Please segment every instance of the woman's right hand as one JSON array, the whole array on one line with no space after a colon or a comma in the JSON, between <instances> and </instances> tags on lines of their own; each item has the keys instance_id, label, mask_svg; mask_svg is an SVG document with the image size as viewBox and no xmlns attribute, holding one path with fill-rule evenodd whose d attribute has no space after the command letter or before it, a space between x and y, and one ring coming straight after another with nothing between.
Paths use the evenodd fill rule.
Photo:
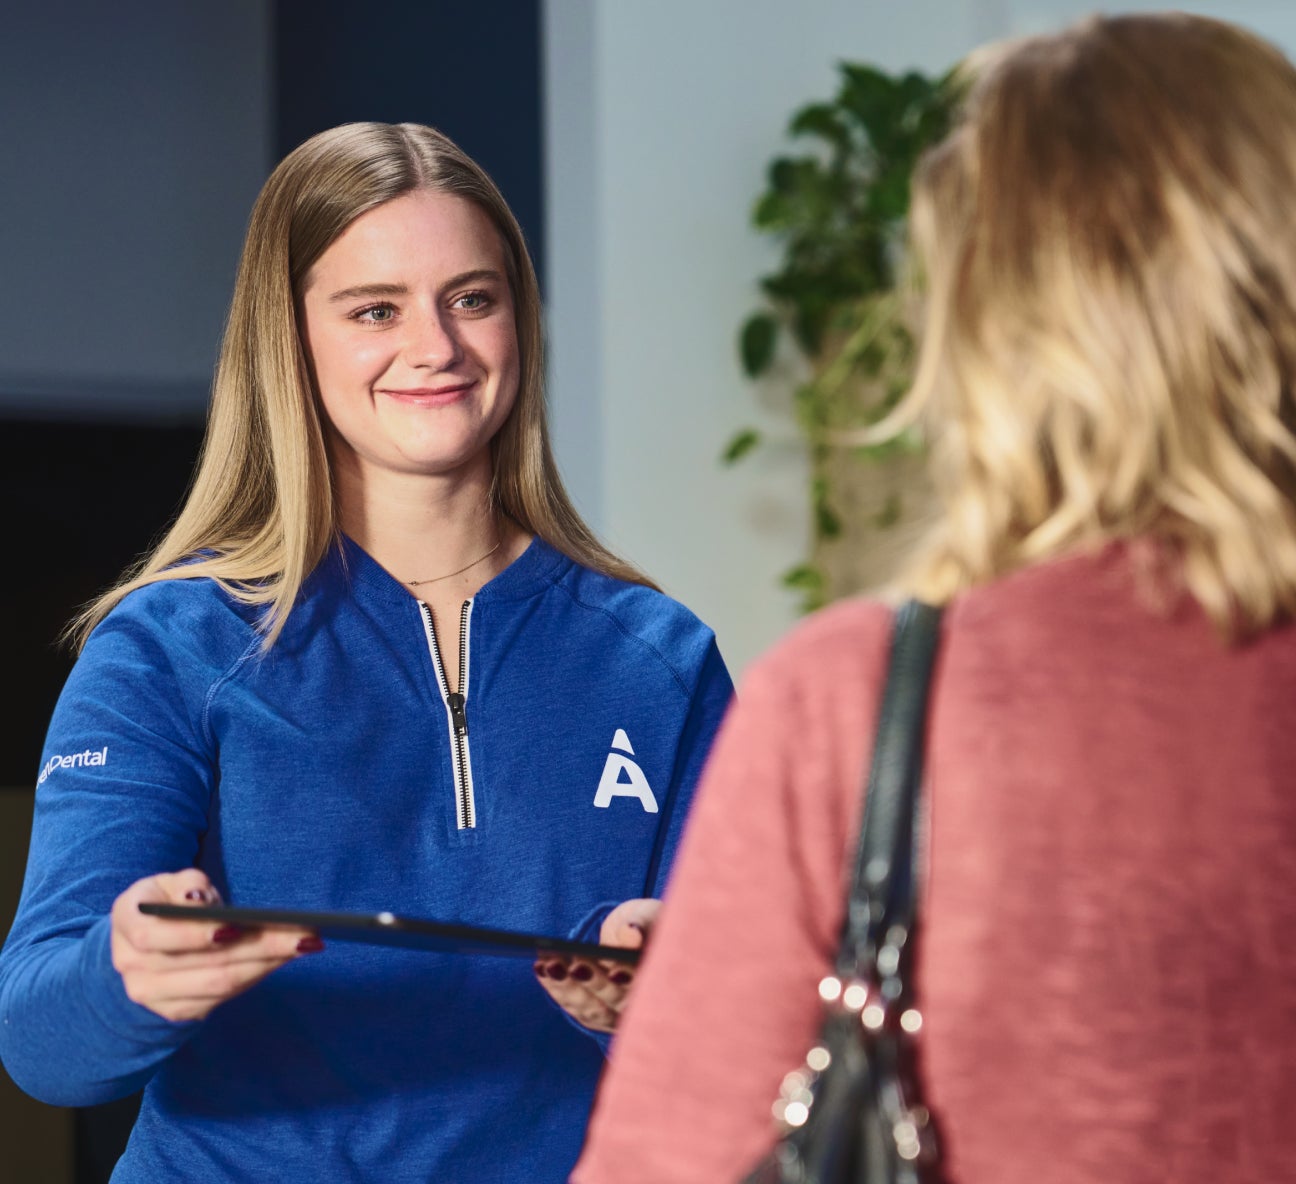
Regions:
<instances>
[{"instance_id":1,"label":"woman's right hand","mask_svg":"<svg viewBox=\"0 0 1296 1184\"><path fill-rule=\"evenodd\" d=\"M111 953L113 965L121 975L128 997L171 1022L204 1019L217 1005L251 987L275 969L303 954L323 950L323 944L312 931L298 928L244 929L213 922L160 918L139 912L141 902L189 904L220 904L220 896L206 875L195 868L171 874L160 874L137 881L115 900L111 916Z\"/></svg>"}]
</instances>

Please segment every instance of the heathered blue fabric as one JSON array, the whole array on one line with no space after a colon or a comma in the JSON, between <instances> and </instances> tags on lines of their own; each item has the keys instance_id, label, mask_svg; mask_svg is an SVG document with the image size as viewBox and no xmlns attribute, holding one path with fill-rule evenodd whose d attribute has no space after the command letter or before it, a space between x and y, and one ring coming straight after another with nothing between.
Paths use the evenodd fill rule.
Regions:
<instances>
[{"instance_id":1,"label":"heathered blue fabric","mask_svg":"<svg viewBox=\"0 0 1296 1184\"><path fill-rule=\"evenodd\" d=\"M539 540L472 600L466 700L478 826L457 829L448 723L416 601L360 548L345 542L309 580L279 642L263 655L250 611L206 580L170 580L130 594L97 629L70 677L52 721L44 759L107 749L103 763L53 766L40 786L24 896L0 960L0 1059L20 1086L54 1105L88 1105L146 1087L143 1110L113 1184L239 1182L565 1181L579 1149L603 1053L540 990L527 959L456 956L332 943L323 953L300 958L198 1023L170 1023L128 999L110 960L107 915L115 896L141 876L198 865L232 904L396 912L535 932L588 933L611 901L660 894L701 764L732 692L711 631L668 597L585 570ZM623 730L661 808L655 815L630 795L592 804L617 729Z\"/></svg>"}]
</instances>

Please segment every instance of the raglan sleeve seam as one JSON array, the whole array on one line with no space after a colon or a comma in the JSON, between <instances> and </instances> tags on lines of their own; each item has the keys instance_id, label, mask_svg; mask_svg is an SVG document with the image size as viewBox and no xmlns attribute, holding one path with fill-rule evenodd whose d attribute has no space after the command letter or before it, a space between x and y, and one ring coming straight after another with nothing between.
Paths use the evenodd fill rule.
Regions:
<instances>
[{"instance_id":1,"label":"raglan sleeve seam","mask_svg":"<svg viewBox=\"0 0 1296 1184\"><path fill-rule=\"evenodd\" d=\"M673 864L684 822L678 815L681 809L689 810L720 726L734 698L733 686L713 632L708 629L708 640L687 705L671 771L666 800L659 819L653 853L645 875L644 895L659 897L664 889L666 871L662 864ZM695 717L708 709L703 699L718 679L722 679L726 691L725 706L716 715L708 735L703 733L707 723ZM685 791L684 782L689 774L689 765L696 758L697 765L684 803ZM696 750L699 744L705 744L706 754L697 759ZM669 851L672 832L675 836L673 851Z\"/></svg>"},{"instance_id":2,"label":"raglan sleeve seam","mask_svg":"<svg viewBox=\"0 0 1296 1184\"><path fill-rule=\"evenodd\" d=\"M636 632L627 627L620 617L603 606L585 601L563 583L555 582L554 587L560 590L577 606L588 611L598 613L607 618L622 635L650 653L667 670L678 689L687 701L691 701L692 694L687 681L676 666L662 653L660 649ZM714 644L714 635L708 627L698 622L698 626L708 634Z\"/></svg>"},{"instance_id":3,"label":"raglan sleeve seam","mask_svg":"<svg viewBox=\"0 0 1296 1184\"><path fill-rule=\"evenodd\" d=\"M216 698L225 687L237 677L249 660L255 656L262 646L262 639L258 636L244 649L229 667L212 681L204 698L199 731L209 747L214 748L216 744L215 734L211 722L211 714Z\"/></svg>"}]
</instances>

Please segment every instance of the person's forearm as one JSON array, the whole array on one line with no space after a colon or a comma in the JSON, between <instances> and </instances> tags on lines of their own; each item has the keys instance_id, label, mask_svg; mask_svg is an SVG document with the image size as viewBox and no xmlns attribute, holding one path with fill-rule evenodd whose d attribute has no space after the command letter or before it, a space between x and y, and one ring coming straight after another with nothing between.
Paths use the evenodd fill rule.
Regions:
<instances>
[{"instance_id":1,"label":"person's forearm","mask_svg":"<svg viewBox=\"0 0 1296 1184\"><path fill-rule=\"evenodd\" d=\"M63 1106L91 1106L125 1096L141 1088L164 1060L197 1025L172 1023L129 1000L110 959L108 918L104 918L83 937L60 937L6 950L0 969L0 1059L18 1087L45 1103Z\"/></svg>"}]
</instances>

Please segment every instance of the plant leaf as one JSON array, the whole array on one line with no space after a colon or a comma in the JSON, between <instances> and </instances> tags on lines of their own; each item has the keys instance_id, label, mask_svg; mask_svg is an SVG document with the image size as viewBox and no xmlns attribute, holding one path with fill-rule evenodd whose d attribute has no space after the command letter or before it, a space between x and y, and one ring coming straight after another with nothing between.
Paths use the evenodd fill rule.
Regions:
<instances>
[{"instance_id":1,"label":"plant leaf","mask_svg":"<svg viewBox=\"0 0 1296 1184\"><path fill-rule=\"evenodd\" d=\"M770 190L761 195L753 209L752 222L757 229L768 231L777 231L787 226L791 219L791 204L784 194Z\"/></svg>"},{"instance_id":2,"label":"plant leaf","mask_svg":"<svg viewBox=\"0 0 1296 1184\"><path fill-rule=\"evenodd\" d=\"M890 133L897 86L891 77L874 67L862 64L842 63L843 84L837 102L853 115L866 132L871 143L878 149Z\"/></svg>"},{"instance_id":3,"label":"plant leaf","mask_svg":"<svg viewBox=\"0 0 1296 1184\"><path fill-rule=\"evenodd\" d=\"M823 539L828 540L840 537L843 530L843 525L840 518L826 501L821 501L815 508L815 518L818 535Z\"/></svg>"},{"instance_id":4,"label":"plant leaf","mask_svg":"<svg viewBox=\"0 0 1296 1184\"><path fill-rule=\"evenodd\" d=\"M760 432L754 429L747 428L741 430L733 436L726 446L720 458L725 465L732 465L760 444L762 438Z\"/></svg>"},{"instance_id":5,"label":"plant leaf","mask_svg":"<svg viewBox=\"0 0 1296 1184\"><path fill-rule=\"evenodd\" d=\"M819 292L811 291L801 298L795 310L793 321L793 330L798 342L807 356L813 357L819 354L833 308L830 298Z\"/></svg>"},{"instance_id":6,"label":"plant leaf","mask_svg":"<svg viewBox=\"0 0 1296 1184\"><path fill-rule=\"evenodd\" d=\"M876 526L881 529L892 527L900 520L902 513L902 502L898 493L893 492L887 498L884 504L877 514L874 521Z\"/></svg>"},{"instance_id":7,"label":"plant leaf","mask_svg":"<svg viewBox=\"0 0 1296 1184\"><path fill-rule=\"evenodd\" d=\"M843 122L837 109L833 104L820 102L807 105L796 112L789 126L789 133L794 136L809 134L817 135L829 141L838 148L844 148L849 142L849 131Z\"/></svg>"},{"instance_id":8,"label":"plant leaf","mask_svg":"<svg viewBox=\"0 0 1296 1184\"><path fill-rule=\"evenodd\" d=\"M784 194L794 193L814 184L823 171L817 159L810 156L776 158L771 164L768 171L768 178L770 190Z\"/></svg>"},{"instance_id":9,"label":"plant leaf","mask_svg":"<svg viewBox=\"0 0 1296 1184\"><path fill-rule=\"evenodd\" d=\"M822 591L825 582L823 572L812 564L799 564L786 571L781 578L781 582L785 587L806 592L815 593Z\"/></svg>"},{"instance_id":10,"label":"plant leaf","mask_svg":"<svg viewBox=\"0 0 1296 1184\"><path fill-rule=\"evenodd\" d=\"M749 317L740 332L740 353L744 371L748 377L755 378L767 370L773 359L777 336L778 323L770 313L757 313Z\"/></svg>"}]
</instances>

